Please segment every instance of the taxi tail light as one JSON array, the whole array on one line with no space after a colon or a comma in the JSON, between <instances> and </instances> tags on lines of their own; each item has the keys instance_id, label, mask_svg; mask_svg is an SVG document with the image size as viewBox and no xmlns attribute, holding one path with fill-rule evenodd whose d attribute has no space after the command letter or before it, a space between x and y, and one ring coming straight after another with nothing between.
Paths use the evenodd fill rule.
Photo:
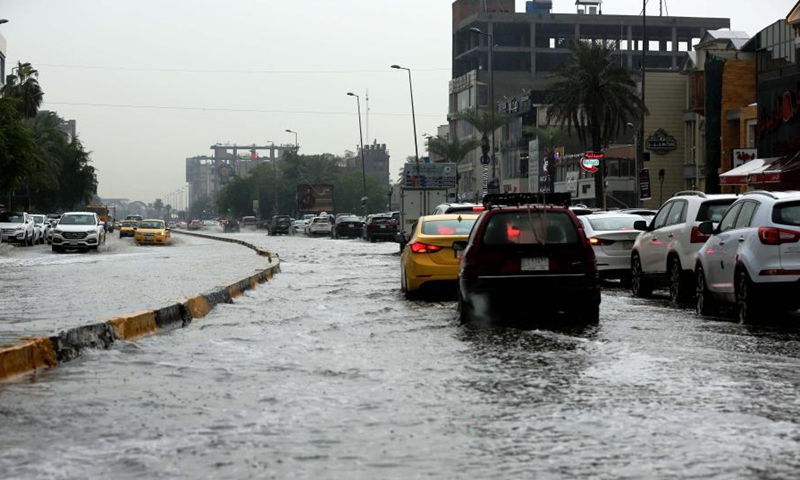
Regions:
<instances>
[{"instance_id":1,"label":"taxi tail light","mask_svg":"<svg viewBox=\"0 0 800 480\"><path fill-rule=\"evenodd\" d=\"M698 226L693 226L691 230L690 237L690 243L705 243L711 235L704 234L701 232Z\"/></svg>"},{"instance_id":2,"label":"taxi tail light","mask_svg":"<svg viewBox=\"0 0 800 480\"><path fill-rule=\"evenodd\" d=\"M758 237L762 244L769 245L780 245L786 243L794 243L800 240L800 232L790 230L771 227L759 227L758 232Z\"/></svg>"},{"instance_id":3,"label":"taxi tail light","mask_svg":"<svg viewBox=\"0 0 800 480\"><path fill-rule=\"evenodd\" d=\"M483 206L473 206L472 209L473 212L480 212L485 210L485 207Z\"/></svg>"},{"instance_id":4,"label":"taxi tail light","mask_svg":"<svg viewBox=\"0 0 800 480\"><path fill-rule=\"evenodd\" d=\"M434 253L440 251L442 247L434 245L427 244L420 242L415 242L410 245L412 252L420 254L425 253Z\"/></svg>"}]
</instances>

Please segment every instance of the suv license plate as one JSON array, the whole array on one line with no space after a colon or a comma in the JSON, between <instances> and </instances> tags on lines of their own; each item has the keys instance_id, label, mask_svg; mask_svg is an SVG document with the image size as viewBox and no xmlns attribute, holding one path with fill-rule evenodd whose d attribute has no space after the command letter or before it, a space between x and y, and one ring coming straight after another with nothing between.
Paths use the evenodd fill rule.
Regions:
<instances>
[{"instance_id":1,"label":"suv license plate","mask_svg":"<svg viewBox=\"0 0 800 480\"><path fill-rule=\"evenodd\" d=\"M521 271L549 271L549 258L545 257L535 257L533 258L521 258Z\"/></svg>"}]
</instances>

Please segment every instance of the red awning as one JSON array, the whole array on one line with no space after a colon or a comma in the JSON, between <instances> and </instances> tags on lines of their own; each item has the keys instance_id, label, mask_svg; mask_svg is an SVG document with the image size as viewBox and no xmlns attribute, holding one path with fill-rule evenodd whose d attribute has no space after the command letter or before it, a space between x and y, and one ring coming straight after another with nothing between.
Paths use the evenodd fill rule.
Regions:
<instances>
[{"instance_id":1,"label":"red awning","mask_svg":"<svg viewBox=\"0 0 800 480\"><path fill-rule=\"evenodd\" d=\"M756 159L749 161L738 167L720 175L720 185L748 185L771 184L778 184L785 180L785 173L796 170L800 168L800 162L797 155L789 157L776 157L764 159Z\"/></svg>"}]
</instances>

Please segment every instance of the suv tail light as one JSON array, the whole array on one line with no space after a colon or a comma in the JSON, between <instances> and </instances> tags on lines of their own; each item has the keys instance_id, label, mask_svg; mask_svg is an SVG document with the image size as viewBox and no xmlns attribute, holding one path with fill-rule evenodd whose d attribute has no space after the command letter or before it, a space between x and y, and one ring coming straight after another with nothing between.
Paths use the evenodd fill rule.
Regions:
<instances>
[{"instance_id":1,"label":"suv tail light","mask_svg":"<svg viewBox=\"0 0 800 480\"><path fill-rule=\"evenodd\" d=\"M419 242L415 242L410 245L411 249L413 253L434 253L439 251L443 248L435 245L431 245Z\"/></svg>"},{"instance_id":2,"label":"suv tail light","mask_svg":"<svg viewBox=\"0 0 800 480\"><path fill-rule=\"evenodd\" d=\"M698 226L693 226L691 230L690 239L690 243L705 243L711 235L701 233Z\"/></svg>"},{"instance_id":3,"label":"suv tail light","mask_svg":"<svg viewBox=\"0 0 800 480\"><path fill-rule=\"evenodd\" d=\"M780 245L784 243L793 243L800 240L800 232L772 227L759 227L758 232L758 237L762 244L771 245Z\"/></svg>"}]
</instances>

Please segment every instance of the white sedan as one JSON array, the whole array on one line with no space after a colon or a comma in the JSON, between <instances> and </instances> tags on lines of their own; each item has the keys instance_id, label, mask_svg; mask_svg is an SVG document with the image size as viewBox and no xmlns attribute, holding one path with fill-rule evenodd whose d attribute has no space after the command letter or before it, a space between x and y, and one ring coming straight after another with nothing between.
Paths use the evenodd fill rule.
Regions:
<instances>
[{"instance_id":1,"label":"white sedan","mask_svg":"<svg viewBox=\"0 0 800 480\"><path fill-rule=\"evenodd\" d=\"M598 271L602 278L620 278L625 283L629 282L631 270L630 260L632 248L636 239L641 232L633 228L634 222L648 219L639 215L603 213L583 215L577 217L582 224L595 253Z\"/></svg>"},{"instance_id":2,"label":"white sedan","mask_svg":"<svg viewBox=\"0 0 800 480\"><path fill-rule=\"evenodd\" d=\"M306 235L311 236L324 235L329 236L331 233L331 224L329 221L329 217L315 217L309 221L305 231Z\"/></svg>"}]
</instances>

